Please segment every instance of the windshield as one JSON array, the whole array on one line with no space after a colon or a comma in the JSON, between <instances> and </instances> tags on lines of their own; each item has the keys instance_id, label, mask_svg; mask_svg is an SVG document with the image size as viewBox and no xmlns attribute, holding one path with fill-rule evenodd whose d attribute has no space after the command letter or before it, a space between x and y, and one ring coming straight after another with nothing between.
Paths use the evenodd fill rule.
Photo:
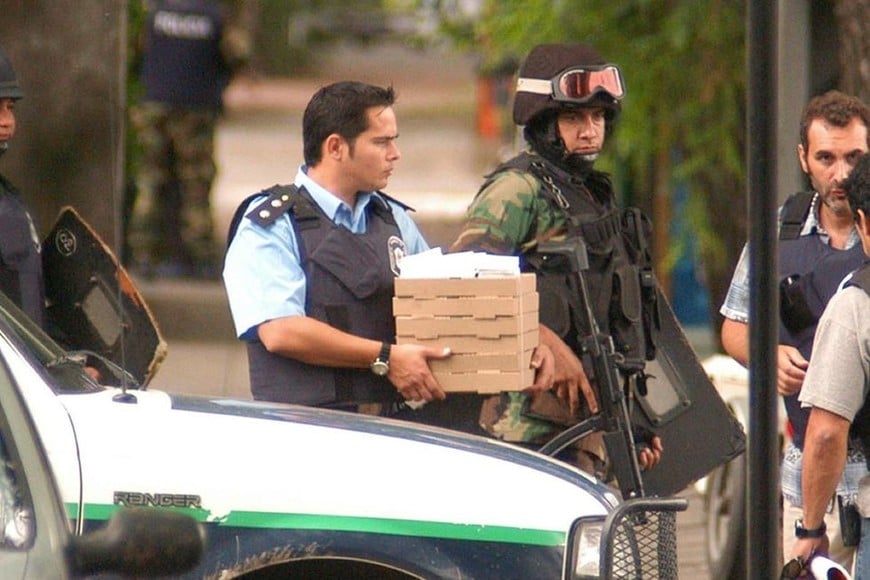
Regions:
<instances>
[{"instance_id":1,"label":"windshield","mask_svg":"<svg viewBox=\"0 0 870 580\"><path fill-rule=\"evenodd\" d=\"M16 306L4 293L0 291L0 332L8 337L11 342L17 345L31 357L33 361L46 371L51 379L50 384L56 391L71 392L91 392L102 389L84 370L88 357L84 354L68 352L55 342L51 337Z\"/></svg>"}]
</instances>

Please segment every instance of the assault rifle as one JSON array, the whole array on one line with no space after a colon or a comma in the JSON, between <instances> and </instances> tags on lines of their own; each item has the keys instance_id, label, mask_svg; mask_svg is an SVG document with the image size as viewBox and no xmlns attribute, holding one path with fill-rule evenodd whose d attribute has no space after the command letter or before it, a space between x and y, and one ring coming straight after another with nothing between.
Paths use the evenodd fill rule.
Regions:
<instances>
[{"instance_id":1,"label":"assault rifle","mask_svg":"<svg viewBox=\"0 0 870 580\"><path fill-rule=\"evenodd\" d=\"M616 354L612 337L600 331L592 310L588 290L583 272L589 268L587 249L583 239L575 237L563 242L547 242L539 244L535 264L544 271L567 274L572 294L578 298L577 308L571 308L574 325L578 333L577 339L582 351L582 357L587 374L591 371L590 381L598 387L599 412L566 429L540 448L540 452L549 455L554 455L577 440L595 431L602 431L606 449L622 494L625 499L645 496L644 489L632 427L626 391L630 383L627 377L624 386L620 384L619 360L620 356Z\"/></svg>"}]
</instances>

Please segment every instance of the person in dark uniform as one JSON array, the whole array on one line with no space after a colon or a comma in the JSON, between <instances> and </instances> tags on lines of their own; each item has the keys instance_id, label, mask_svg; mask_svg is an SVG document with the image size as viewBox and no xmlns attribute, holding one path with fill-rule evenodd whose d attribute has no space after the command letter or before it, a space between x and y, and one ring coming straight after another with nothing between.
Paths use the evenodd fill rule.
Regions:
<instances>
[{"instance_id":1,"label":"person in dark uniform","mask_svg":"<svg viewBox=\"0 0 870 580\"><path fill-rule=\"evenodd\" d=\"M245 30L227 12L221 3L204 0L162 0L147 3L148 7L142 48L141 81L144 91L142 102L131 110L131 120L136 128L141 155L127 241L131 270L149 276L218 278L219 271L211 203L211 189L217 170L214 159L215 130L223 105L223 93L233 74L245 64L250 54L250 42Z\"/></svg>"},{"instance_id":2,"label":"person in dark uniform","mask_svg":"<svg viewBox=\"0 0 870 580\"><path fill-rule=\"evenodd\" d=\"M0 289L10 298L33 320L43 328L46 324L45 294L39 238L33 221L17 190L7 178L0 173ZM17 102L24 97L12 64L5 51L0 47L0 157L7 151L16 131L16 119L14 111Z\"/></svg>"},{"instance_id":3,"label":"person in dark uniform","mask_svg":"<svg viewBox=\"0 0 870 580\"><path fill-rule=\"evenodd\" d=\"M803 465L801 481L803 505L801 517L795 525L796 540L786 557L800 558L799 562L806 564L817 554L829 553L830 541L825 520L832 497L838 494L844 472L847 468L850 448L861 446L866 453L870 444L870 313L870 154L864 153L842 185L854 217L864 260L857 269L845 278L821 315L814 340L813 352L799 396L800 403L810 410L804 442ZM854 578L870 578L870 479L866 463L857 484L858 488L852 518L857 542Z\"/></svg>"},{"instance_id":4,"label":"person in dark uniform","mask_svg":"<svg viewBox=\"0 0 870 580\"><path fill-rule=\"evenodd\" d=\"M33 220L18 191L10 181L0 173L0 290L5 294L29 317L57 341L65 346L75 348L75 338L67 336L49 322L47 311L40 240ZM5 51L0 46L0 158L7 151L16 131L15 104L24 97L12 64ZM85 369L91 377L99 380L102 375L101 371L89 362Z\"/></svg>"},{"instance_id":5,"label":"person in dark uniform","mask_svg":"<svg viewBox=\"0 0 870 580\"><path fill-rule=\"evenodd\" d=\"M522 269L536 273L540 301L541 341L554 353L556 364L555 398L549 392L530 397L529 393L507 393L484 400L479 425L493 437L520 444L537 445L546 441L565 426L547 417L574 420L598 410L596 395L581 361L583 346L576 342L580 333L571 314L580 308L579 297L572 292L568 272L550 272L538 248L542 242L582 239L588 247L590 266L585 273L595 319L602 331L611 335L621 359L621 371L628 380L643 380L645 361L654 358L650 325L654 310L655 288L642 283L652 280L647 254L646 221L636 210L619 209L609 175L593 168L620 111L625 88L619 67L604 60L592 46L585 44L547 44L534 47L520 66L513 108L513 121L522 128L529 149L500 166L488 176L467 211L467 219L451 251L477 250L497 254L520 256ZM606 455L599 432L582 439L576 462L583 468L606 478ZM648 437L649 446L642 446L638 458L642 467L651 468L660 460L662 448L659 437Z\"/></svg>"},{"instance_id":6,"label":"person in dark uniform","mask_svg":"<svg viewBox=\"0 0 870 580\"><path fill-rule=\"evenodd\" d=\"M390 414L405 401L429 401L445 399L445 394L429 368L428 360L449 357L449 351L415 344L395 344L395 323L392 310L395 277L399 274L399 257L430 249L404 205L382 192L400 159L394 89L350 81L331 84L316 91L305 109L302 124L304 160L291 186L275 186L241 203L233 221L223 275L237 334L247 344L251 387L254 399L327 407L373 414ZM541 374L541 384L547 384L548 376Z\"/></svg>"}]
</instances>

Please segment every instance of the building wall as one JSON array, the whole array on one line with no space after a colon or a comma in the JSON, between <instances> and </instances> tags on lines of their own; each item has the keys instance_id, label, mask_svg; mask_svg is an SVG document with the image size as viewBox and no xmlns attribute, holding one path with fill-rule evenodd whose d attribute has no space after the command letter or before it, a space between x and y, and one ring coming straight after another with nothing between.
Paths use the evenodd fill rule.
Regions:
<instances>
[{"instance_id":1,"label":"building wall","mask_svg":"<svg viewBox=\"0 0 870 580\"><path fill-rule=\"evenodd\" d=\"M126 15L127 3L121 0L3 0L0 22L0 41L12 60L26 97L17 105L18 133L9 150L0 161L0 170L18 186L33 212L42 235L48 232L62 206L73 205L94 226L108 244L114 245L119 235L118 217L120 213L123 151Z\"/></svg>"}]
</instances>

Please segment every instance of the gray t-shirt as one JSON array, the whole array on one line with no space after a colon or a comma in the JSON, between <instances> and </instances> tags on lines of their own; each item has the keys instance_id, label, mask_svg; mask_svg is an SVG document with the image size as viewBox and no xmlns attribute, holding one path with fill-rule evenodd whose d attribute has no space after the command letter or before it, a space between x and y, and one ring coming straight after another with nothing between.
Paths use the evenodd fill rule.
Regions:
<instances>
[{"instance_id":1,"label":"gray t-shirt","mask_svg":"<svg viewBox=\"0 0 870 580\"><path fill-rule=\"evenodd\" d=\"M813 356L799 398L803 405L821 408L852 421L862 407L870 389L870 296L859 287L847 287L835 295L830 301L820 320L813 347ZM857 502L859 511L863 517L870 517L870 475L860 478ZM855 470L858 466L847 465L847 469Z\"/></svg>"},{"instance_id":2,"label":"gray t-shirt","mask_svg":"<svg viewBox=\"0 0 870 580\"><path fill-rule=\"evenodd\" d=\"M846 287L831 299L819 322L813 346L813 356L799 398L804 406L819 407L852 421L863 405L870 385L870 296L859 287Z\"/></svg>"}]
</instances>

